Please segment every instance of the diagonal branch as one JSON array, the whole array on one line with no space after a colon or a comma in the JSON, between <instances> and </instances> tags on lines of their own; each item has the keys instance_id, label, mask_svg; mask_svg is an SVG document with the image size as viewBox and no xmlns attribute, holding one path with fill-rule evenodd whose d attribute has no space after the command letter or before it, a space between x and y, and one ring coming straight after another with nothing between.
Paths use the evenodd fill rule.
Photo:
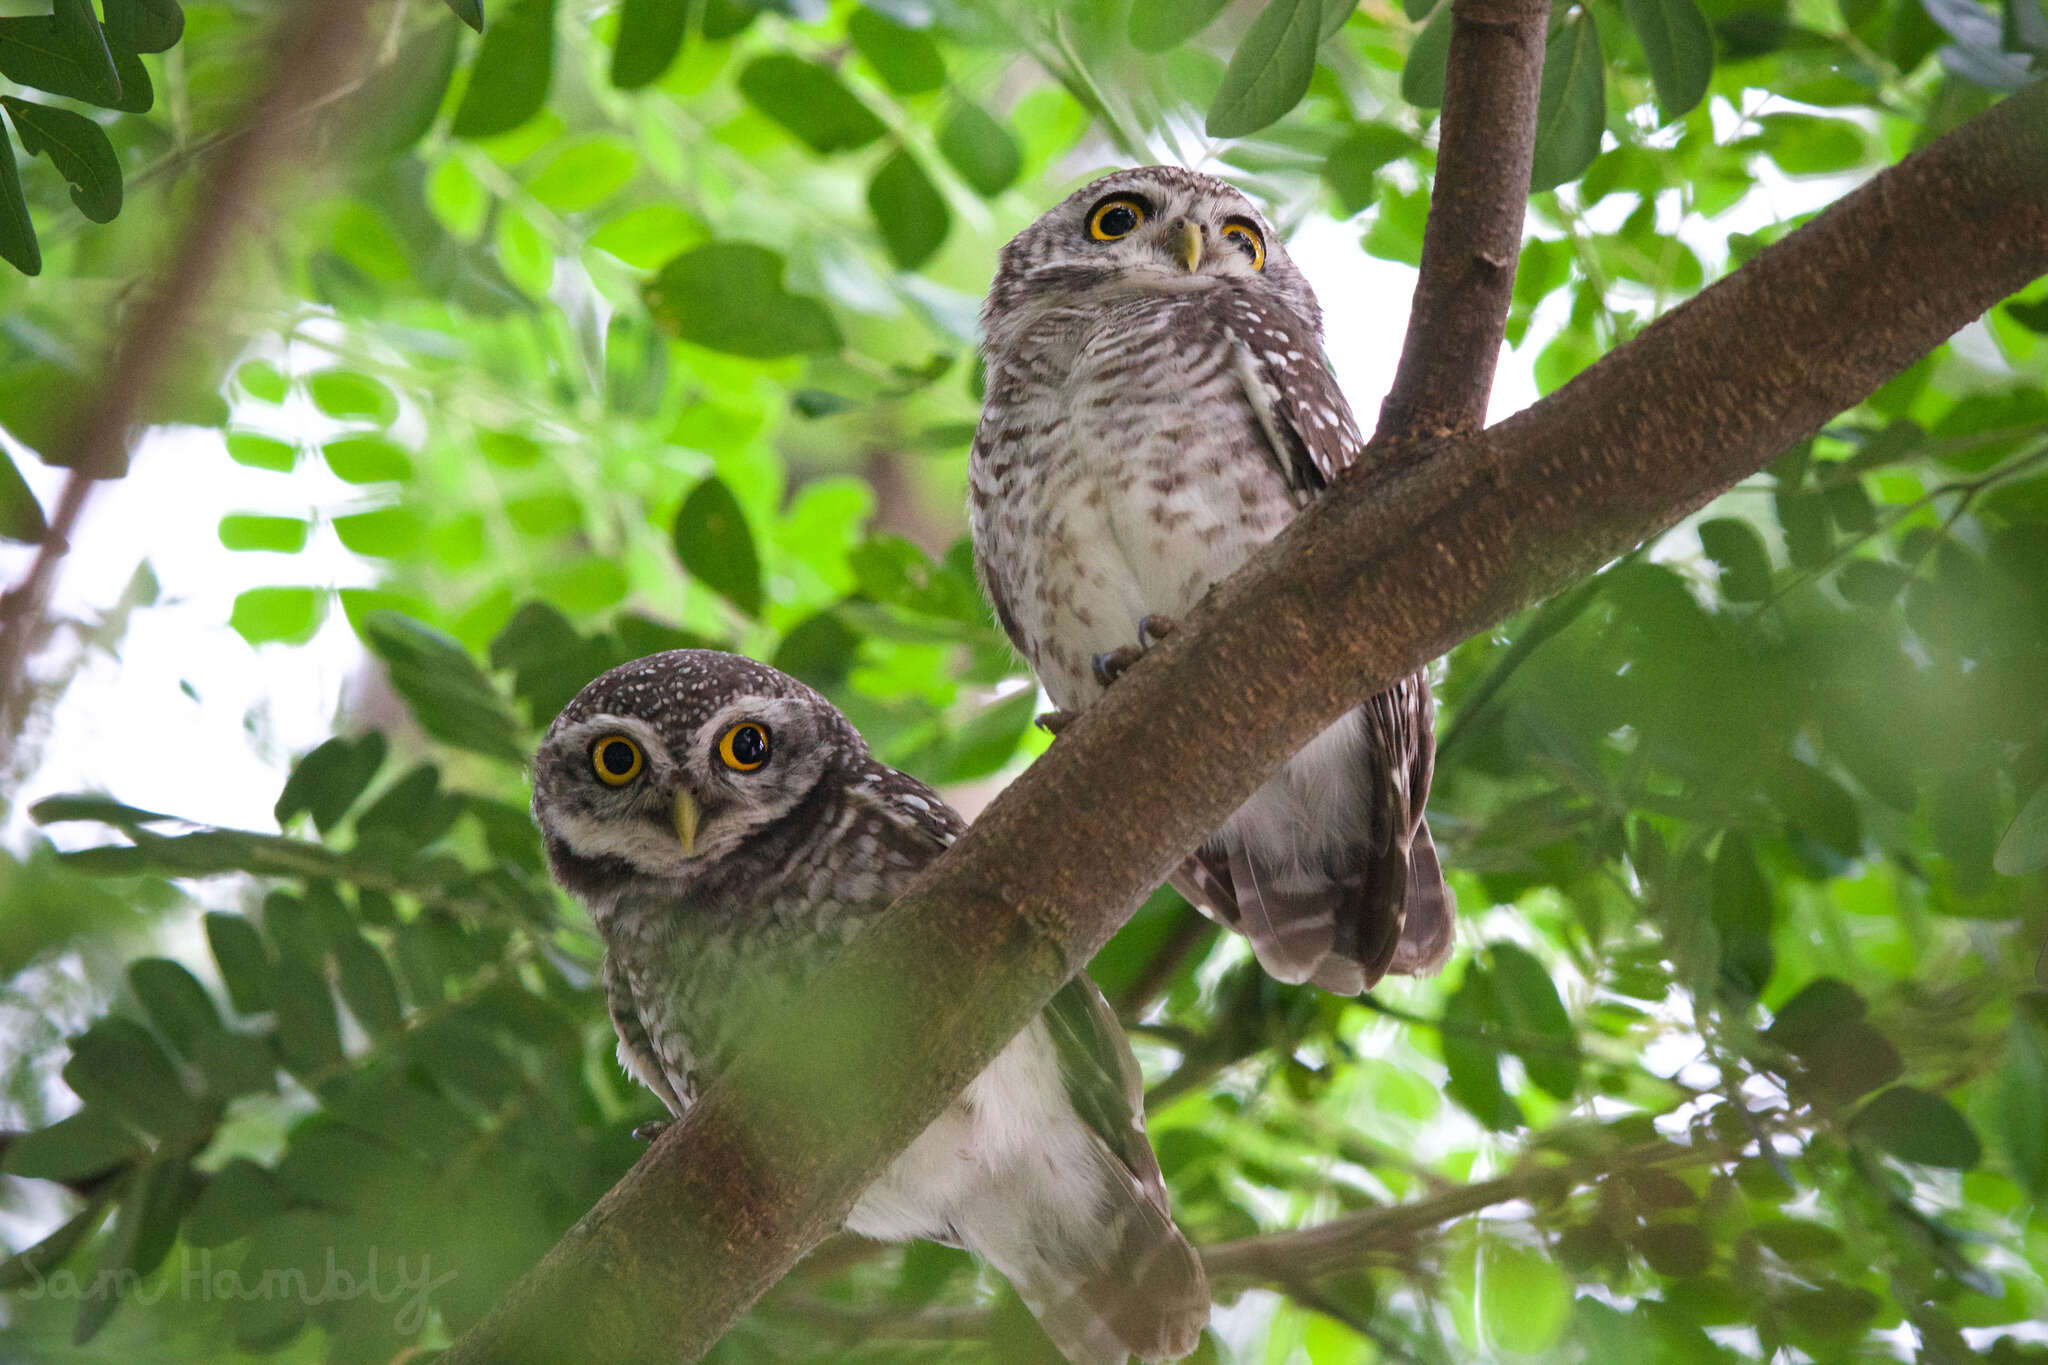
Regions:
<instances>
[{"instance_id":1,"label":"diagonal branch","mask_svg":"<svg viewBox=\"0 0 2048 1365\"><path fill-rule=\"evenodd\" d=\"M622 1361L693 1359L836 1223L864 1187L1014 1035L1181 858L1293 752L1369 690L1383 687L1503 616L1555 592L1706 502L2048 269L2048 85L2032 86L1874 179L1530 409L1487 431L1394 446L1378 467L1346 478L1212 596L1015 782L902 901L821 975L798 1011L773 1022L691 1111L444 1360L459 1362L581 1359L595 1342Z\"/></svg>"}]
</instances>

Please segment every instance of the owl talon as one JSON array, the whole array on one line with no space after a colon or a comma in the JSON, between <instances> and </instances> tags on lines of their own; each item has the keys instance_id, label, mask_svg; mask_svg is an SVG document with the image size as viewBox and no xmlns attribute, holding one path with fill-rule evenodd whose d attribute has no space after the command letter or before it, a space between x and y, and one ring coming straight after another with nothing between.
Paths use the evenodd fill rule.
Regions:
<instances>
[{"instance_id":1,"label":"owl talon","mask_svg":"<svg viewBox=\"0 0 2048 1365\"><path fill-rule=\"evenodd\" d=\"M632 1137L637 1141L650 1144L660 1137L671 1124L672 1120L663 1119L651 1121L636 1127L632 1132Z\"/></svg>"},{"instance_id":2,"label":"owl talon","mask_svg":"<svg viewBox=\"0 0 2048 1365\"><path fill-rule=\"evenodd\" d=\"M1059 709L1040 714L1035 719L1036 726L1056 737L1079 717L1079 711Z\"/></svg>"},{"instance_id":3,"label":"owl talon","mask_svg":"<svg viewBox=\"0 0 2048 1365\"><path fill-rule=\"evenodd\" d=\"M1137 645L1126 645L1113 650L1094 654L1091 661L1093 675L1099 686L1107 688L1145 654L1144 647Z\"/></svg>"},{"instance_id":4,"label":"owl talon","mask_svg":"<svg viewBox=\"0 0 2048 1365\"><path fill-rule=\"evenodd\" d=\"M1138 640L1140 650L1148 650L1171 635L1178 627L1177 619L1159 614L1148 614L1138 622Z\"/></svg>"}]
</instances>

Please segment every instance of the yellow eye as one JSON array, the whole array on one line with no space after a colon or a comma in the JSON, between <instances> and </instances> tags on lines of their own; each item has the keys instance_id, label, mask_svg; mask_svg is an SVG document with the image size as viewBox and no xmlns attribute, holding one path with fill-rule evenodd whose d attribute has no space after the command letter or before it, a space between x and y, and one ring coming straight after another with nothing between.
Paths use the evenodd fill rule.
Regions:
<instances>
[{"instance_id":1,"label":"yellow eye","mask_svg":"<svg viewBox=\"0 0 2048 1365\"><path fill-rule=\"evenodd\" d=\"M1098 241L1112 241L1126 236L1135 231L1146 219L1146 211L1143 205L1135 199L1119 196L1104 200L1091 211L1088 222L1090 237Z\"/></svg>"},{"instance_id":2,"label":"yellow eye","mask_svg":"<svg viewBox=\"0 0 2048 1365\"><path fill-rule=\"evenodd\" d=\"M1265 260L1265 250L1258 230L1248 223L1233 221L1226 224L1221 233L1224 240L1235 245L1246 254L1254 270L1262 270Z\"/></svg>"},{"instance_id":3,"label":"yellow eye","mask_svg":"<svg viewBox=\"0 0 2048 1365\"><path fill-rule=\"evenodd\" d=\"M743 722L730 728L720 740L719 754L723 762L731 769L742 772L751 772L763 766L769 758L769 736L765 727L755 722Z\"/></svg>"},{"instance_id":4,"label":"yellow eye","mask_svg":"<svg viewBox=\"0 0 2048 1365\"><path fill-rule=\"evenodd\" d=\"M642 751L634 741L622 735L607 735L597 740L591 748L592 768L600 780L612 786L621 786L633 780L642 770L644 763Z\"/></svg>"}]
</instances>

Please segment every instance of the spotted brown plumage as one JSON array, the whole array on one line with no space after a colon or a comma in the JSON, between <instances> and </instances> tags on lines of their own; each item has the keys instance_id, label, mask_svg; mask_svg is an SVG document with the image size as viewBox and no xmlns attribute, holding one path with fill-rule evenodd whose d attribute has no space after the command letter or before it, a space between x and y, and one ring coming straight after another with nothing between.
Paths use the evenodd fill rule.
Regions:
<instances>
[{"instance_id":1,"label":"spotted brown plumage","mask_svg":"<svg viewBox=\"0 0 2048 1365\"><path fill-rule=\"evenodd\" d=\"M619 666L585 686L553 722L534 763L534 811L555 877L587 906L607 948L601 978L623 1065L679 1116L769 1012L790 1006L824 963L899 895L964 829L963 821L932 788L873 759L859 733L826 698L768 666L724 653L682 649ZM1128 1044L1094 984L1078 975L854 1205L847 1227L887 1241L921 1238L966 1246L1008 1276L1067 1358L1083 1365L1175 1358L1194 1349L1210 1307L1200 1261L1170 1219L1166 1187L1145 1135L1140 1078Z\"/></svg>"},{"instance_id":2,"label":"spotted brown plumage","mask_svg":"<svg viewBox=\"0 0 2048 1365\"><path fill-rule=\"evenodd\" d=\"M1083 709L1101 693L1107 664L1130 654L1145 619L1182 616L1361 457L1365 441L1323 357L1321 313L1309 285L1255 206L1223 181L1175 167L1145 167L1098 179L1043 216L1004 247L983 314L986 397L971 459L969 510L978 569L999 621L1062 711ZM1338 719L1264 785L1174 873L1173 883L1206 912L1245 933L1264 968L1277 978L1355 994L1389 972L1430 972L1448 956L1455 907L1423 816L1434 756L1433 704L1426 676L1417 672ZM1115 227L1137 225L1105 240L1099 224L1112 206Z\"/></svg>"}]
</instances>

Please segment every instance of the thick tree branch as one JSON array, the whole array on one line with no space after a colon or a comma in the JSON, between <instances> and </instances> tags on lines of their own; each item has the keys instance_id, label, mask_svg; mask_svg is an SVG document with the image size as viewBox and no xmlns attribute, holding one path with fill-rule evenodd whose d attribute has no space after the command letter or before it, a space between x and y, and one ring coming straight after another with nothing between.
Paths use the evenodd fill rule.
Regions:
<instances>
[{"instance_id":1,"label":"thick tree branch","mask_svg":"<svg viewBox=\"0 0 2048 1365\"><path fill-rule=\"evenodd\" d=\"M1546 29L1550 13L1549 0L1454 0L1437 161L1419 276L1397 373L1380 412L1379 439L1410 439L1477 430L1483 425L1512 292L1529 189Z\"/></svg>"},{"instance_id":2,"label":"thick tree branch","mask_svg":"<svg viewBox=\"0 0 2048 1365\"><path fill-rule=\"evenodd\" d=\"M167 373L193 340L203 306L219 279L230 248L278 180L275 173L305 131L298 115L344 78L361 46L362 21L368 0L306 0L290 8L275 50L271 80L251 107L246 130L213 162L191 218L165 258L165 270L130 317L122 319L93 402L85 407L63 449L45 453L71 470L33 562L21 581L0 598L0 736L12 738L25 716L27 659L45 634L43 611L79 517L97 481L125 474L130 436Z\"/></svg>"},{"instance_id":3,"label":"thick tree branch","mask_svg":"<svg viewBox=\"0 0 2048 1365\"><path fill-rule=\"evenodd\" d=\"M1483 433L1392 448L1387 459L1340 482L1081 717L898 904L821 975L798 1012L777 1021L499 1306L449 1351L446 1361L694 1358L841 1218L856 1196L1106 939L1170 868L1289 755L1351 705L1512 612L1555 592L1686 515L2048 269L2048 85L2033 86L1881 175L1525 412Z\"/></svg>"}]
</instances>

